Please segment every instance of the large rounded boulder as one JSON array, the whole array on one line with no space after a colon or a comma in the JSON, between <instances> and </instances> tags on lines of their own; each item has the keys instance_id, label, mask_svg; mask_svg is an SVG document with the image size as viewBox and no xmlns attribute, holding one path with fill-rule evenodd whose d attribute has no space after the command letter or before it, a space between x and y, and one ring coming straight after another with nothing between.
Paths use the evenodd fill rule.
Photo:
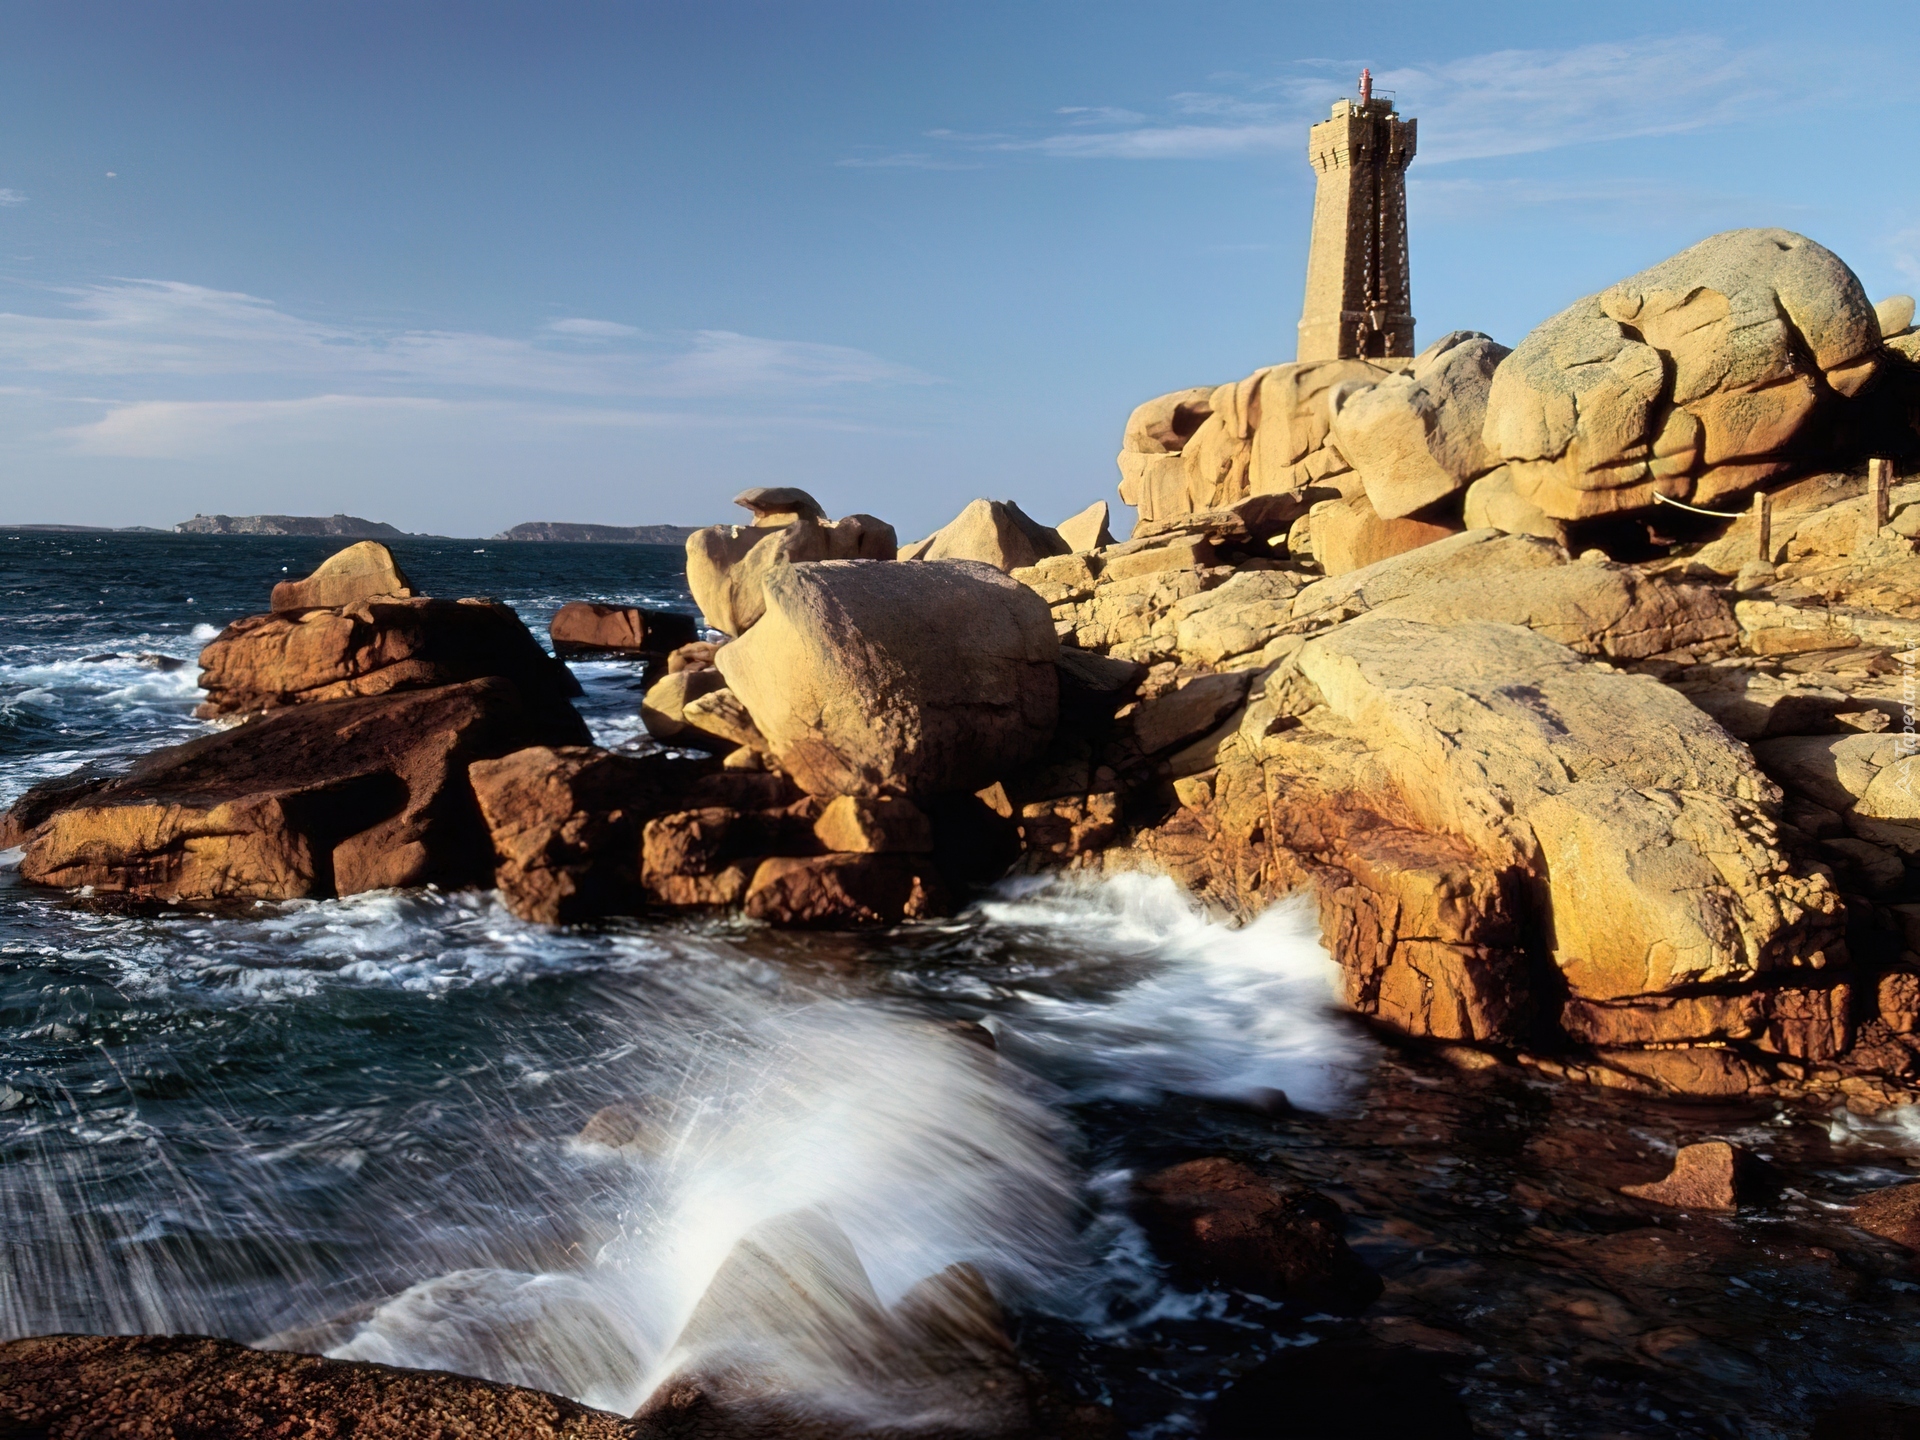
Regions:
<instances>
[{"instance_id":1,"label":"large rounded boulder","mask_svg":"<svg viewBox=\"0 0 1920 1440\"><path fill-rule=\"evenodd\" d=\"M1553 519L1576 520L1651 506L1658 497L1705 505L1792 469L1816 437L1823 412L1863 388L1883 357L1879 321L1857 278L1836 255L1803 236L1776 228L1724 232L1570 307L1530 333L1493 376L1484 431L1486 446L1507 463L1516 493Z\"/></svg>"},{"instance_id":2,"label":"large rounded boulder","mask_svg":"<svg viewBox=\"0 0 1920 1440\"><path fill-rule=\"evenodd\" d=\"M769 569L763 585L764 613L746 634L717 651L716 664L763 734L779 767L812 795L936 794L977 789L1035 759L1051 739L1058 715L1057 642L1048 606L1032 590L987 565L960 560L909 565L827 560Z\"/></svg>"}]
</instances>

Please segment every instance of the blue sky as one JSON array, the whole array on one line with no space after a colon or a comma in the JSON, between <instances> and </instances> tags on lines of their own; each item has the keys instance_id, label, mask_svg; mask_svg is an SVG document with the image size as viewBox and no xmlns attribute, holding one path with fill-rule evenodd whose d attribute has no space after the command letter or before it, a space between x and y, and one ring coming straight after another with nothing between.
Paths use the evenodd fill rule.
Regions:
<instances>
[{"instance_id":1,"label":"blue sky","mask_svg":"<svg viewBox=\"0 0 1920 1440\"><path fill-rule=\"evenodd\" d=\"M1452 328L1483 329L1509 344L1572 300L1725 227L1778 224L1812 235L1851 263L1873 296L1920 289L1920 5L1692 5L908 4L62 3L8 3L0 67L0 521L167 525L195 512L359 513L415 530L484 535L524 519L700 523L731 518L728 496L749 484L801 484L835 512L868 511L918 536L977 495L1014 498L1049 523L1114 490L1113 454L1130 407L1163 390L1228 380L1293 356L1311 196L1304 131L1367 65L1421 126L1409 191L1415 306L1422 343Z\"/></svg>"}]
</instances>

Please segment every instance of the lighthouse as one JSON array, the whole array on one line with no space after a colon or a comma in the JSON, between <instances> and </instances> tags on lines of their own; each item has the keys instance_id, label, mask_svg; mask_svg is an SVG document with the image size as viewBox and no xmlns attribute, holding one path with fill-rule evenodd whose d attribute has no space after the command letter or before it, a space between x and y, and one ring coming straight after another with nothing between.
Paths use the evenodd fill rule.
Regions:
<instances>
[{"instance_id":1,"label":"lighthouse","mask_svg":"<svg viewBox=\"0 0 1920 1440\"><path fill-rule=\"evenodd\" d=\"M1415 353L1406 218L1405 171L1416 149L1416 120L1397 116L1392 100L1374 98L1370 71L1361 71L1358 100L1342 99L1333 104L1330 119L1310 127L1308 150L1317 178L1305 300L1299 326L1298 361L1410 357Z\"/></svg>"}]
</instances>

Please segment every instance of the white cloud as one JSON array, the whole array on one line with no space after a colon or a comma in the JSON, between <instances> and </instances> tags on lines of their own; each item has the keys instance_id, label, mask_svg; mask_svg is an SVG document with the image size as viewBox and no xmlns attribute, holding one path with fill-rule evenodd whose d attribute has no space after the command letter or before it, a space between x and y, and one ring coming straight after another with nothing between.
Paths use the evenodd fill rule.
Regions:
<instances>
[{"instance_id":1,"label":"white cloud","mask_svg":"<svg viewBox=\"0 0 1920 1440\"><path fill-rule=\"evenodd\" d=\"M1503 50L1453 60L1388 68L1374 77L1377 91L1394 94L1400 109L1421 121L1421 157L1427 164L1532 153L1589 143L1686 132L1720 125L1813 97L1832 69L1771 47L1736 48L1713 36L1681 35L1551 50ZM1330 102L1354 91L1359 62L1314 60L1283 74L1233 90L1176 93L1159 118L1098 106L1063 107L1070 129L1036 137L954 136L947 142L960 149L1035 153L1061 159L1173 160L1222 158L1301 150L1304 124L1325 118Z\"/></svg>"},{"instance_id":2,"label":"white cloud","mask_svg":"<svg viewBox=\"0 0 1920 1440\"><path fill-rule=\"evenodd\" d=\"M1772 197L1745 196L1687 183L1639 177L1545 178L1529 176L1472 177L1457 175L1421 175L1417 171L1408 178L1409 200L1422 218L1484 220L1488 215L1535 209L1567 210L1584 207L1638 223L1648 213L1657 213L1670 221L1684 216L1707 224L1723 217L1731 225L1746 211L1762 213L1777 222L1788 212L1807 209L1801 204Z\"/></svg>"},{"instance_id":3,"label":"white cloud","mask_svg":"<svg viewBox=\"0 0 1920 1440\"><path fill-rule=\"evenodd\" d=\"M20 192L9 188L0 188L0 206L15 206L27 203L27 196Z\"/></svg>"},{"instance_id":4,"label":"white cloud","mask_svg":"<svg viewBox=\"0 0 1920 1440\"><path fill-rule=\"evenodd\" d=\"M617 338L639 335L638 328L616 322L585 318L566 318L550 322L546 328L553 333L593 338Z\"/></svg>"},{"instance_id":5,"label":"white cloud","mask_svg":"<svg viewBox=\"0 0 1920 1440\"><path fill-rule=\"evenodd\" d=\"M222 378L247 384L392 393L484 391L617 398L767 397L769 388L813 392L825 387L926 384L930 378L911 368L850 347L706 331L662 337L605 321L558 321L548 327L561 341L586 338L615 342L589 348L462 330L385 330L305 319L252 296L176 282L128 280L63 292L62 314L0 313L0 375L22 371L44 385L57 377L181 383Z\"/></svg>"}]
</instances>

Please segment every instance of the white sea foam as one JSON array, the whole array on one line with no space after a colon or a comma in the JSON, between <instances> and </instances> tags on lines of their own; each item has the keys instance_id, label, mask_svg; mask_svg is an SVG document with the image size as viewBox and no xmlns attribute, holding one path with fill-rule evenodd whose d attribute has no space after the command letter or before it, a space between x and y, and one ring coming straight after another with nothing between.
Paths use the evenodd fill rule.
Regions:
<instances>
[{"instance_id":1,"label":"white sea foam","mask_svg":"<svg viewBox=\"0 0 1920 1440\"><path fill-rule=\"evenodd\" d=\"M1063 878L1021 887L980 907L990 921L1095 959L1120 962L1137 978L1095 998L1066 998L1029 991L1019 1005L989 1019L1011 1054L1082 1093L1145 1101L1163 1091L1244 1100L1268 1098L1276 1090L1301 1109L1323 1109L1337 1105L1372 1052L1368 1042L1337 1014L1338 969L1321 944L1312 901L1303 895L1274 904L1247 925L1235 927L1210 915L1168 877L1127 874L1097 880Z\"/></svg>"}]
</instances>

